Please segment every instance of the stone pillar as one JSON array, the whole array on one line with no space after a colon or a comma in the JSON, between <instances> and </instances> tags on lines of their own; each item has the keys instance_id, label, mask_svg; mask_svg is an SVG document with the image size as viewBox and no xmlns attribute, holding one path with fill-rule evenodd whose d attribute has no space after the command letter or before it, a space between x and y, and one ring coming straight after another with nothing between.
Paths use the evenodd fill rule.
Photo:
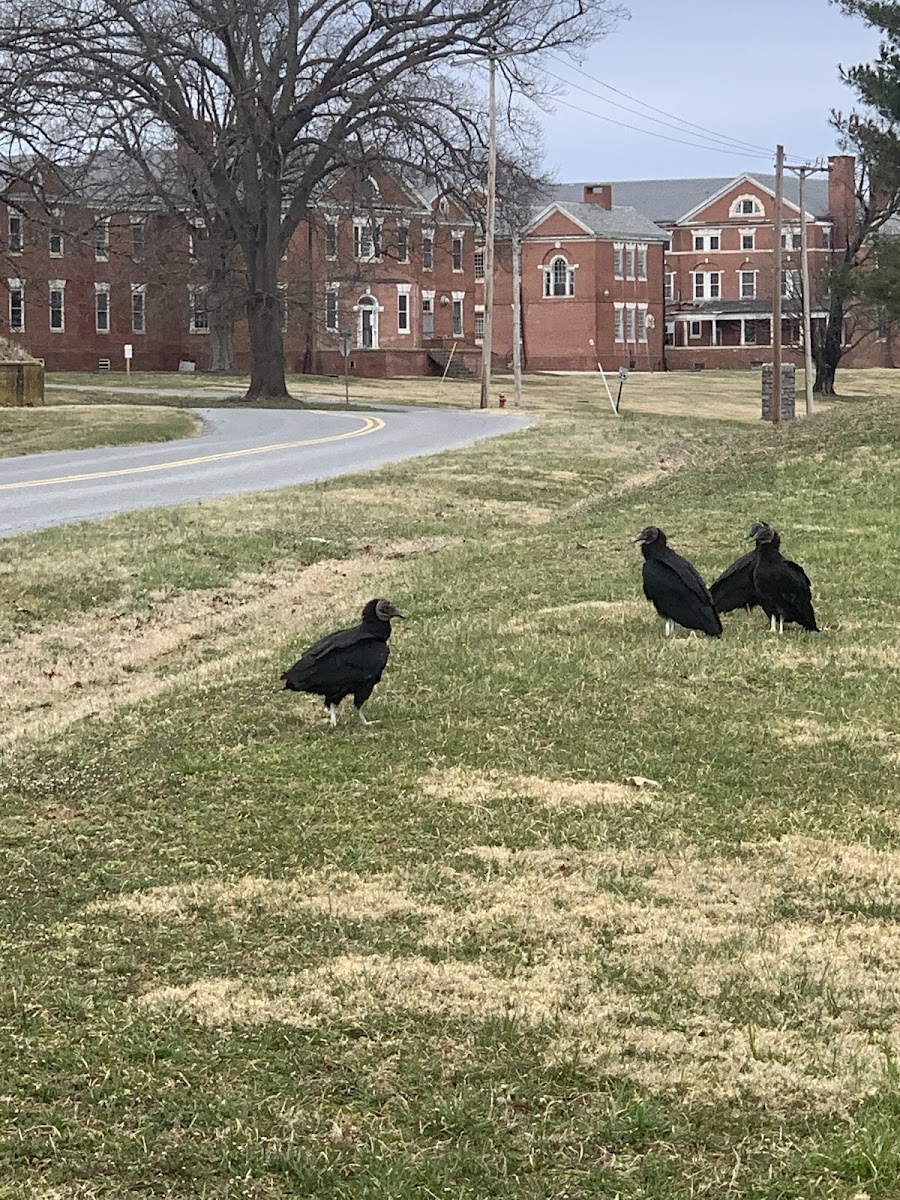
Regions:
<instances>
[{"instance_id":1,"label":"stone pillar","mask_svg":"<svg viewBox=\"0 0 900 1200\"><path fill-rule=\"evenodd\" d=\"M796 369L793 363L782 363L782 372L781 421L788 421L793 420L795 416L795 400L796 392L795 377ZM769 363L762 366L762 419L769 421L772 419L773 364Z\"/></svg>"}]
</instances>

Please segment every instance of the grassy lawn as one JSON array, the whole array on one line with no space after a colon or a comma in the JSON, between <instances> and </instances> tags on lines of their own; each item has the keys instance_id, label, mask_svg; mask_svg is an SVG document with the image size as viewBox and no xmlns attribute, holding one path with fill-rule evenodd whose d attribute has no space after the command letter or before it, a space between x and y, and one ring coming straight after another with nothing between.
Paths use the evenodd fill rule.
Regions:
<instances>
[{"instance_id":1,"label":"grassy lawn","mask_svg":"<svg viewBox=\"0 0 900 1200\"><path fill-rule=\"evenodd\" d=\"M94 447L169 440L188 436L198 431L200 423L190 413L164 408L111 404L100 407L74 403L70 405L39 408L0 408L0 457L55 450L78 450Z\"/></svg>"},{"instance_id":2,"label":"grassy lawn","mask_svg":"<svg viewBox=\"0 0 900 1200\"><path fill-rule=\"evenodd\" d=\"M710 379L689 378L685 395L627 392L622 419L558 391L537 428L455 452L291 491L129 516L0 541L0 808L5 852L2 924L0 1197L380 1198L679 1200L730 1196L763 1200L894 1200L900 1192L900 784L900 604L891 547L900 507L900 403L837 403L818 419L774 431L715 401ZM822 635L769 636L763 615L730 614L722 640L682 636L670 642L640 592L640 555L629 539L652 521L710 578L744 550L742 536L753 519L769 519L811 576ZM346 621L374 594L408 609L364 731L349 711L332 732L321 704L279 690L278 675L315 636Z\"/></svg>"},{"instance_id":3,"label":"grassy lawn","mask_svg":"<svg viewBox=\"0 0 900 1200\"><path fill-rule=\"evenodd\" d=\"M621 406L624 412L757 421L760 407L760 372L747 371L631 373L623 390ZM249 381L247 376L186 375L144 372L126 376L91 373L57 373L48 375L48 403L106 404L110 402L183 406L196 405L248 407L240 398ZM481 387L477 381L442 381L438 378L358 379L350 377L350 406L392 404L478 408ZM599 374L554 375L526 374L523 405L530 411L568 413L575 411L610 412L609 401ZM841 401L894 396L897 388L896 372L889 370L842 370L837 377ZM298 404L310 406L344 403L344 378L299 375L288 377L288 385ZM508 408L514 405L513 376L495 372L491 394L493 408L501 391L506 396ZM798 410L803 406L803 371L797 371ZM607 379L614 397L619 384L614 371ZM122 394L117 387L147 388L143 393ZM819 411L827 411L833 402L816 400ZM178 392L200 393L189 397ZM92 388L88 393L75 387ZM223 390L233 394L222 398Z\"/></svg>"}]
</instances>

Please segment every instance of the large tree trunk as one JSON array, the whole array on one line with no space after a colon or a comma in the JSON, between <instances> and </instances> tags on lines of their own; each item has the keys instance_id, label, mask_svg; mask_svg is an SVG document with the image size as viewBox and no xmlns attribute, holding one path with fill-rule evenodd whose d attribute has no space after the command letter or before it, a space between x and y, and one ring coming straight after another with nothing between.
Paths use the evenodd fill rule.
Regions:
<instances>
[{"instance_id":1,"label":"large tree trunk","mask_svg":"<svg viewBox=\"0 0 900 1200\"><path fill-rule=\"evenodd\" d=\"M813 390L815 394L830 396L835 394L834 387L836 374L843 352L844 301L842 296L833 294L830 301L829 312L824 332L815 341L813 348L816 372Z\"/></svg>"},{"instance_id":2,"label":"large tree trunk","mask_svg":"<svg viewBox=\"0 0 900 1200\"><path fill-rule=\"evenodd\" d=\"M245 399L281 401L290 397L286 386L281 306L278 287L278 269L281 256L280 235L280 186L273 185L266 188L264 179L259 180L262 204L255 243L247 257L250 288L246 307L249 331L251 363L250 384Z\"/></svg>"},{"instance_id":3,"label":"large tree trunk","mask_svg":"<svg viewBox=\"0 0 900 1200\"><path fill-rule=\"evenodd\" d=\"M262 399L279 401L289 397L285 377L280 305L275 295L254 291L247 301L247 314L250 340L251 372L250 384L245 399L252 400Z\"/></svg>"}]
</instances>

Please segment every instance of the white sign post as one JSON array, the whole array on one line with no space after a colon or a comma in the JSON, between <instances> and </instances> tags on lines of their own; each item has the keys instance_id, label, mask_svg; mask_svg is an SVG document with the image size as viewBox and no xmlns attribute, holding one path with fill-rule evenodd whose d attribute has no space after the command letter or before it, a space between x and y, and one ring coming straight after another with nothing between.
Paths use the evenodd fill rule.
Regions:
<instances>
[{"instance_id":1,"label":"white sign post","mask_svg":"<svg viewBox=\"0 0 900 1200\"><path fill-rule=\"evenodd\" d=\"M124 355L126 370L126 374L130 376L131 365L131 361L133 357L133 344L124 344L123 351L124 349Z\"/></svg>"}]
</instances>

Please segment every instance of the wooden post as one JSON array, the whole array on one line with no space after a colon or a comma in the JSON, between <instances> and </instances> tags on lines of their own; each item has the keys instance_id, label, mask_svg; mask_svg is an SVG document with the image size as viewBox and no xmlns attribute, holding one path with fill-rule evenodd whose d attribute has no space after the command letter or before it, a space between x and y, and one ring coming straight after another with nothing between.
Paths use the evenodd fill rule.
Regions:
<instances>
[{"instance_id":1,"label":"wooden post","mask_svg":"<svg viewBox=\"0 0 900 1200\"><path fill-rule=\"evenodd\" d=\"M776 154L776 184L774 214L774 276L772 334L773 368L772 424L779 424L781 417L782 320L782 298L781 293L782 259L783 188L784 172L784 148L779 143Z\"/></svg>"},{"instance_id":2,"label":"wooden post","mask_svg":"<svg viewBox=\"0 0 900 1200\"><path fill-rule=\"evenodd\" d=\"M808 234L805 204L805 179L808 168L802 165L799 169L799 202L801 213L801 264L803 339L805 378L805 410L807 415L812 415L814 411L813 388L813 374L811 336L811 304L808 247Z\"/></svg>"},{"instance_id":3,"label":"wooden post","mask_svg":"<svg viewBox=\"0 0 900 1200\"><path fill-rule=\"evenodd\" d=\"M514 232L512 240L513 274L512 280L513 292L512 314L513 318L513 363L515 398L516 407L521 407L523 389L522 385L521 334L522 317L521 312L521 242L518 232Z\"/></svg>"},{"instance_id":4,"label":"wooden post","mask_svg":"<svg viewBox=\"0 0 900 1200\"><path fill-rule=\"evenodd\" d=\"M487 199L484 262L484 314L480 408L485 410L489 405L491 374L493 303L494 246L496 190L496 60L491 56L489 72L489 135L488 158Z\"/></svg>"}]
</instances>

